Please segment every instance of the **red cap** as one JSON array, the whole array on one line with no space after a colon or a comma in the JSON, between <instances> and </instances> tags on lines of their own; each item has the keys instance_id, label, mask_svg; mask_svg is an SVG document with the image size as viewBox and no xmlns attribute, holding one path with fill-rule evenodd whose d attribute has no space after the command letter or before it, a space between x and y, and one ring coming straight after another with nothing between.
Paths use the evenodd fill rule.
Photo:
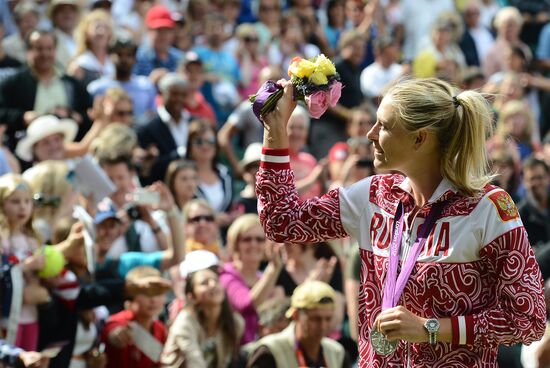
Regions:
<instances>
[{"instance_id":1,"label":"red cap","mask_svg":"<svg viewBox=\"0 0 550 368\"><path fill-rule=\"evenodd\" d=\"M343 142L336 142L329 151L329 162L340 161L345 161L348 155L348 147L347 143Z\"/></svg>"},{"instance_id":2,"label":"red cap","mask_svg":"<svg viewBox=\"0 0 550 368\"><path fill-rule=\"evenodd\" d=\"M172 28L175 26L175 22L171 15L170 11L165 7L161 5L156 5L149 9L146 15L146 21L145 19L146 26L150 29L168 28Z\"/></svg>"}]
</instances>

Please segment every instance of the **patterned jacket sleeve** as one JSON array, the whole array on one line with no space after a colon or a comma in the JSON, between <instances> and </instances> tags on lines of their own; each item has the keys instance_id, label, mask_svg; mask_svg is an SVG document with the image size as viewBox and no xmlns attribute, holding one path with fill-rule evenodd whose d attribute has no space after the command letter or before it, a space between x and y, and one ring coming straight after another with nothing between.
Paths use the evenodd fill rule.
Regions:
<instances>
[{"instance_id":1,"label":"patterned jacket sleeve","mask_svg":"<svg viewBox=\"0 0 550 368\"><path fill-rule=\"evenodd\" d=\"M487 266L487 272L493 275L496 282L494 289L497 296L493 307L467 316L452 317L453 337L455 343L495 347L500 344L509 345L520 343L528 344L542 338L546 323L546 310L541 273L515 205L507 193L499 188L491 192L482 200L476 222L483 228L483 246L479 253L481 259ZM490 299L492 296L479 296ZM483 217L485 221L477 221Z\"/></svg>"},{"instance_id":2,"label":"patterned jacket sleeve","mask_svg":"<svg viewBox=\"0 0 550 368\"><path fill-rule=\"evenodd\" d=\"M340 217L339 198L339 190L337 189L331 191L319 198L313 198L303 202L299 201L294 181L294 175L290 167L288 149L269 149L263 148L261 167L257 175L256 191L258 198L258 212L266 235L271 239L278 242L319 242L324 240L343 237L347 236Z\"/></svg>"}]
</instances>

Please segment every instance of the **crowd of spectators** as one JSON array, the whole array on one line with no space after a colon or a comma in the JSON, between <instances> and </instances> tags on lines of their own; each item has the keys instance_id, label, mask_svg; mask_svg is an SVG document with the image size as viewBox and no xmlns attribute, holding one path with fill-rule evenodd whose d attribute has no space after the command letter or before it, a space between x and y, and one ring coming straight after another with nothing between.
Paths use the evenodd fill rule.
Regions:
<instances>
[{"instance_id":1,"label":"crowd of spectators","mask_svg":"<svg viewBox=\"0 0 550 368\"><path fill-rule=\"evenodd\" d=\"M373 148L366 136L376 120L376 108L387 85L407 76L442 78L461 88L483 91L493 106L494 132L486 139L495 184L509 192L518 207L545 281L550 275L550 1L475 0L1 0L0 7L0 229L2 332L0 355L3 364L33 367L110 368L170 366L200 368L300 366L353 366L357 361L357 300L360 266L356 239L343 239L321 244L278 244L266 239L258 217L255 178L260 167L263 129L247 99L266 81L283 79L293 56L310 58L322 53L333 60L344 87L339 103L317 120L310 117L306 108L298 104L288 123L290 158L300 199L309 199L379 172L373 167ZM501 367L550 367L550 335L530 347L503 347L499 353ZM50 251L61 256L64 267L56 271Z\"/></svg>"}]
</instances>

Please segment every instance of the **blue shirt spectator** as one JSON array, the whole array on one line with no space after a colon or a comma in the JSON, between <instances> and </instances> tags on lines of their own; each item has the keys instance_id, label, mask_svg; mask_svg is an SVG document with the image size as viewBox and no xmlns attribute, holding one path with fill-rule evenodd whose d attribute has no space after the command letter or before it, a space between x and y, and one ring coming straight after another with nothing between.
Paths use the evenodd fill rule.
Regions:
<instances>
[{"instance_id":1,"label":"blue shirt spectator","mask_svg":"<svg viewBox=\"0 0 550 368\"><path fill-rule=\"evenodd\" d=\"M169 10L165 7L161 5L157 5L150 8L146 15L145 23L148 29L148 42L138 48L137 55L137 62L134 68L134 74L148 76L155 69L164 68L171 72L175 71L184 55L183 51L171 46L175 35L175 30L174 28L176 24Z\"/></svg>"},{"instance_id":2,"label":"blue shirt spectator","mask_svg":"<svg viewBox=\"0 0 550 368\"><path fill-rule=\"evenodd\" d=\"M222 49L216 50L206 46L200 46L193 49L198 55L204 66L207 73L213 73L221 78L229 81L235 85L240 81L240 71L238 63L234 56L226 52Z\"/></svg>"},{"instance_id":3,"label":"blue shirt spectator","mask_svg":"<svg viewBox=\"0 0 550 368\"><path fill-rule=\"evenodd\" d=\"M143 46L138 49L137 56L137 62L134 70L134 74L145 76L148 76L154 69L161 68L165 68L172 72L176 71L179 64L184 55L182 51L172 47L168 51L168 55L166 59L159 58L154 50L149 46Z\"/></svg>"}]
</instances>

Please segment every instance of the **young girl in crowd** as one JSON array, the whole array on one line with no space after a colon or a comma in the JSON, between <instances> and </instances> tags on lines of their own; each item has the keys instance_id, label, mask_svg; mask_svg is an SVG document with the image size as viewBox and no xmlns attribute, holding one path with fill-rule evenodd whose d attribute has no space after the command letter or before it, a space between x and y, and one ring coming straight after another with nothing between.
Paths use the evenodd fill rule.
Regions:
<instances>
[{"instance_id":1,"label":"young girl in crowd","mask_svg":"<svg viewBox=\"0 0 550 368\"><path fill-rule=\"evenodd\" d=\"M185 366L199 368L223 368L231 366L236 360L239 344L242 336L244 323L241 317L232 310L219 279L218 272L211 268L207 268L189 274L186 278L185 292L187 299L187 307L181 311L171 327L162 355L163 363L166 367L180 367L185 361Z\"/></svg>"},{"instance_id":2,"label":"young girl in crowd","mask_svg":"<svg viewBox=\"0 0 550 368\"><path fill-rule=\"evenodd\" d=\"M177 207L181 210L194 198L198 185L198 174L196 164L192 161L183 159L181 160L172 161L167 168L165 179L165 184L169 189L175 200Z\"/></svg>"},{"instance_id":3,"label":"young girl in crowd","mask_svg":"<svg viewBox=\"0 0 550 368\"><path fill-rule=\"evenodd\" d=\"M31 187L24 181L20 175L12 174L6 174L0 178L0 250L2 257L2 267L10 267L11 284L12 294L2 292L3 312L3 317L8 317L3 327L7 329L7 340L28 351L36 351L38 340L38 317L36 305L48 300L48 291L40 286L35 272L41 269L44 263L43 255L32 256L42 242L32 225L33 203ZM1 289L5 290L4 281Z\"/></svg>"}]
</instances>

